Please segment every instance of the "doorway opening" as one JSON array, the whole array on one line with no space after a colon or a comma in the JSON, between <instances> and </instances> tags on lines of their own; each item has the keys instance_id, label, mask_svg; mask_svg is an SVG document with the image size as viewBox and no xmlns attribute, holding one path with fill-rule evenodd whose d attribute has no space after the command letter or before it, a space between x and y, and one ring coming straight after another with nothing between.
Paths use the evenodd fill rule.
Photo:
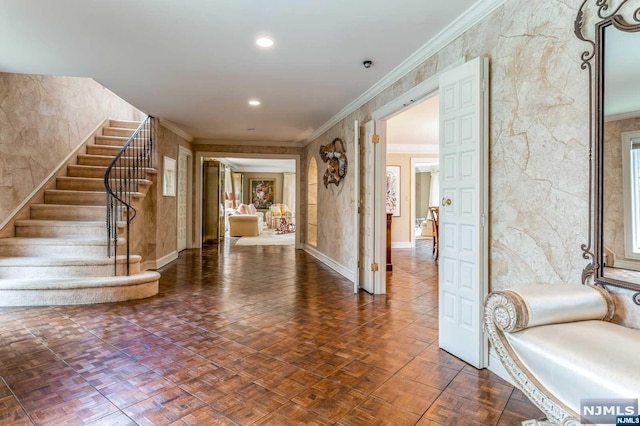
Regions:
<instances>
[{"instance_id":1,"label":"doorway opening","mask_svg":"<svg viewBox=\"0 0 640 426\"><path fill-rule=\"evenodd\" d=\"M387 274L376 272L384 270L384 247L392 247L391 238L387 239L387 221L383 222L388 192L386 167L394 159L392 149L386 144L389 140L389 122L420 100L431 98L437 91L439 100L438 115L439 199L437 216L439 221L438 234L438 272L439 346L478 368L485 368L488 358L487 341L482 330L482 303L488 291L488 95L488 58L475 58L469 61L462 60L425 81L373 113L373 120L364 126L373 127L373 155L361 157L369 163L362 166L374 172L373 202L365 197L363 204L372 204L374 220L374 261L371 265L375 294L387 293ZM397 205L411 198L397 189ZM403 230L410 237L414 224L408 221ZM399 182L396 188L401 188L402 180L400 175ZM399 176L401 167L396 166L396 172Z\"/></svg>"},{"instance_id":2,"label":"doorway opening","mask_svg":"<svg viewBox=\"0 0 640 426\"><path fill-rule=\"evenodd\" d=\"M234 244L244 237L258 237L253 243L266 246L270 241L258 241L274 234L288 233L287 242L299 247L299 232L295 232L297 217L299 210L299 156L291 155L274 156L236 153L211 153L197 152L196 163L200 168L200 173L196 173L196 226L202 231L198 233L198 247L206 244L228 245L232 240Z\"/></svg>"},{"instance_id":3,"label":"doorway opening","mask_svg":"<svg viewBox=\"0 0 640 426\"><path fill-rule=\"evenodd\" d=\"M428 97L386 120L386 181L387 187L386 212L391 214L391 258L393 262L393 251L399 249L415 249L432 251L435 260L437 245L437 237L434 219L429 209L438 207L439 127L439 96L431 93Z\"/></svg>"}]
</instances>

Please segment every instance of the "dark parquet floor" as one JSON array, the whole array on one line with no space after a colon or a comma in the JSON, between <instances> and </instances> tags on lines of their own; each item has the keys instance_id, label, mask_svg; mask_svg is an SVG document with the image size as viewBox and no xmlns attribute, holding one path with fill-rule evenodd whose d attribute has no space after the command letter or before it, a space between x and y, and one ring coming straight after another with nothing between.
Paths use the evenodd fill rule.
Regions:
<instances>
[{"instance_id":1,"label":"dark parquet floor","mask_svg":"<svg viewBox=\"0 0 640 426\"><path fill-rule=\"evenodd\" d=\"M235 247L233 238L220 248L184 251L177 260L163 269L159 296L139 301L99 305L0 309L0 425L82 425L207 425L211 424L306 425L516 425L524 419L541 417L541 413L517 390L488 370L477 370L437 348L437 267L423 241L417 249L394 250L394 272L389 277L387 296L353 295L351 283L304 252L281 246Z\"/></svg>"}]
</instances>

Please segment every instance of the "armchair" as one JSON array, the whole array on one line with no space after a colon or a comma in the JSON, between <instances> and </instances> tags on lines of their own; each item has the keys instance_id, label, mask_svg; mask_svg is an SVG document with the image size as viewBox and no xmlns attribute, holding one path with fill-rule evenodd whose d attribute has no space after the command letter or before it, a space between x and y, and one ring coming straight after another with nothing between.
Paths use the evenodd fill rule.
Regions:
<instances>
[{"instance_id":1,"label":"armchair","mask_svg":"<svg viewBox=\"0 0 640 426\"><path fill-rule=\"evenodd\" d=\"M293 212L289 209L287 205L283 204L274 204L269 207L269 212L267 212L267 220L269 228L274 229L280 229L284 226L293 225Z\"/></svg>"}]
</instances>

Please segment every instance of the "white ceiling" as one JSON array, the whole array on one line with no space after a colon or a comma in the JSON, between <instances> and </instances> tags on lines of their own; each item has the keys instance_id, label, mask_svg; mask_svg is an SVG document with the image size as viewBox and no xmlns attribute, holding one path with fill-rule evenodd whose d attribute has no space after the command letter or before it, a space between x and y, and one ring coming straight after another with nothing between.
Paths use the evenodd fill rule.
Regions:
<instances>
[{"instance_id":1,"label":"white ceiling","mask_svg":"<svg viewBox=\"0 0 640 426\"><path fill-rule=\"evenodd\" d=\"M612 26L606 28L605 41L605 100L604 111L607 116L635 113L640 113L640 85L638 78L640 67L640 33L621 32Z\"/></svg>"},{"instance_id":2,"label":"white ceiling","mask_svg":"<svg viewBox=\"0 0 640 426\"><path fill-rule=\"evenodd\" d=\"M420 0L268 0L55 0L0 0L0 71L9 72L91 77L145 112L175 123L195 137L238 140L301 141L396 67L467 10L490 0L451 0L440 2ZM255 46L255 38L266 34L276 41L270 51ZM248 107L249 98L259 98L263 104L257 108ZM361 66L365 58L374 61L370 70Z\"/></svg>"},{"instance_id":3,"label":"white ceiling","mask_svg":"<svg viewBox=\"0 0 640 426\"><path fill-rule=\"evenodd\" d=\"M391 118L387 122L387 146L388 152L421 153L437 153L439 146L439 96L434 96L410 108Z\"/></svg>"},{"instance_id":4,"label":"white ceiling","mask_svg":"<svg viewBox=\"0 0 640 426\"><path fill-rule=\"evenodd\" d=\"M232 171L237 172L249 172L272 173L295 173L295 160L289 159L268 159L246 158L217 158L221 161L231 167Z\"/></svg>"}]
</instances>

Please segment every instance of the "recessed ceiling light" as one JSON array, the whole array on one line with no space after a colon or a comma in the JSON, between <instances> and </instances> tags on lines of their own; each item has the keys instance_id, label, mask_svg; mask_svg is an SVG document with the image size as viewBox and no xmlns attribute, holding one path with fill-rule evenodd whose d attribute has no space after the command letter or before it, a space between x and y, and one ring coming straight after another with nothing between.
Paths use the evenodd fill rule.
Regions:
<instances>
[{"instance_id":1,"label":"recessed ceiling light","mask_svg":"<svg viewBox=\"0 0 640 426\"><path fill-rule=\"evenodd\" d=\"M261 104L259 100L253 99L248 101L249 105L254 106L259 106Z\"/></svg>"},{"instance_id":2,"label":"recessed ceiling light","mask_svg":"<svg viewBox=\"0 0 640 426\"><path fill-rule=\"evenodd\" d=\"M272 47L274 44L273 40L270 39L265 37L261 37L256 40L256 44L261 47Z\"/></svg>"}]
</instances>

